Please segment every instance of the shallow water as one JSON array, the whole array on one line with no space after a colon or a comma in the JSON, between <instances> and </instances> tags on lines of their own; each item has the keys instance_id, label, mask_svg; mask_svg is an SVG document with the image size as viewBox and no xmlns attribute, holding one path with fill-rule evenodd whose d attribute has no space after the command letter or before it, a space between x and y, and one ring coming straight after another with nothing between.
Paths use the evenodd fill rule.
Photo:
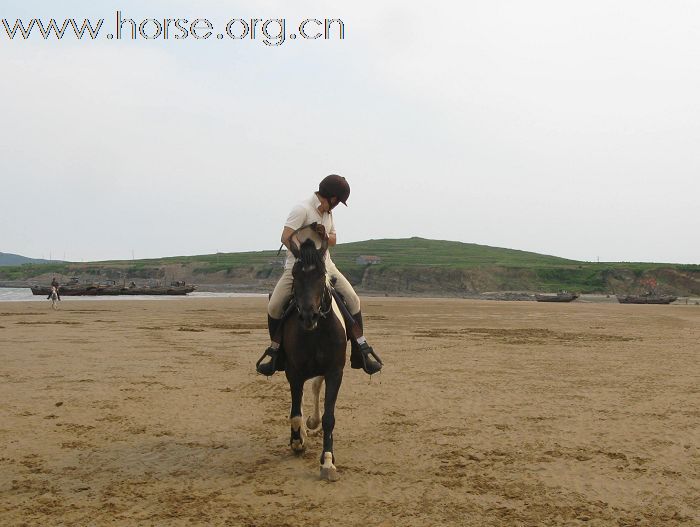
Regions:
<instances>
[{"instance_id":1,"label":"shallow water","mask_svg":"<svg viewBox=\"0 0 700 527\"><path fill-rule=\"evenodd\" d=\"M268 295L255 293L209 292L194 292L185 296L179 295L161 295L151 296L147 295L101 296L64 296L61 301L85 301L122 300L181 300L191 298L233 298L256 297L265 297ZM0 288L0 302L25 301L46 301L46 297L42 295L33 295L29 288Z\"/></svg>"}]
</instances>

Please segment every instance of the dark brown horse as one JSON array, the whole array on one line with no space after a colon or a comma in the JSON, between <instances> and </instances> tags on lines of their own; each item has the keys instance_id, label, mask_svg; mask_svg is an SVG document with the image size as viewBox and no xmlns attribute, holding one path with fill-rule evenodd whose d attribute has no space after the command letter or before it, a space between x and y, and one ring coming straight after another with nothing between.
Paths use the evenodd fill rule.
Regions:
<instances>
[{"instance_id":1,"label":"dark brown horse","mask_svg":"<svg viewBox=\"0 0 700 527\"><path fill-rule=\"evenodd\" d=\"M323 243L321 249L317 249L313 241L309 238L298 248L292 244L292 251L297 259L292 271L294 299L298 316L293 315L284 323L283 340L286 352L286 374L290 387L292 400L290 418L291 431L290 446L296 453L305 450L306 427L312 430L317 429L320 423L323 429L323 450L321 456L321 478L333 481L338 479L333 452L333 431L335 423L334 410L343 375L343 370L346 360L346 346L347 338L343 318L332 296L324 262L327 243ZM302 413L302 405L304 382L313 378L314 412L304 424ZM324 380L326 385L323 415L321 419L319 407L320 389Z\"/></svg>"}]
</instances>

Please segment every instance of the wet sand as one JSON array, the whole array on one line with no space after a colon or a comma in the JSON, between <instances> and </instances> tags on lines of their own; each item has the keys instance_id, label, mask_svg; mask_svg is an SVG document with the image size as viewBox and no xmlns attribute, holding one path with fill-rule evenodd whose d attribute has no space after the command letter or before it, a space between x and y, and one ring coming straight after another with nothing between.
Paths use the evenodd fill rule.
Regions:
<instances>
[{"instance_id":1,"label":"wet sand","mask_svg":"<svg viewBox=\"0 0 700 527\"><path fill-rule=\"evenodd\" d=\"M268 380L255 375L253 365L267 343L264 299L187 299L168 301L62 302L59 311L51 311L48 303L0 303L0 525L142 525L321 526L532 525L643 526L699 525L700 307L691 305L643 306L608 304L556 304L369 298L364 299L367 335L386 363L384 372L372 379L348 366L336 410L335 453L342 480L333 484L317 480L321 437L311 436L306 453L297 457L288 448L289 391L281 373Z\"/></svg>"}]
</instances>

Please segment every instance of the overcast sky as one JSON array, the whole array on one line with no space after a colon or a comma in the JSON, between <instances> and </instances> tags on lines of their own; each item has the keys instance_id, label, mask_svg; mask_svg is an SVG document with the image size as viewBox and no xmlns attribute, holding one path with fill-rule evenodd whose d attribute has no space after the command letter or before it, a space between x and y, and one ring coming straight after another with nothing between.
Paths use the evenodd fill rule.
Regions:
<instances>
[{"instance_id":1,"label":"overcast sky","mask_svg":"<svg viewBox=\"0 0 700 527\"><path fill-rule=\"evenodd\" d=\"M13 25L16 18L105 18L102 34L114 31L116 9L131 19L208 18L219 32L233 18L286 18L287 33L298 33L298 22L308 18L342 18L346 39L290 40L274 48L257 39L107 40L48 39L9 40L0 23L0 251L35 257L86 260L138 258L276 248L289 209L316 189L319 181L330 172L344 175L353 187L348 208L340 207L335 214L339 242L418 236L513 248L584 260L700 263L700 3L693 1L434 1L427 3L348 1L164 1L103 3L2 0L0 16Z\"/></svg>"}]
</instances>

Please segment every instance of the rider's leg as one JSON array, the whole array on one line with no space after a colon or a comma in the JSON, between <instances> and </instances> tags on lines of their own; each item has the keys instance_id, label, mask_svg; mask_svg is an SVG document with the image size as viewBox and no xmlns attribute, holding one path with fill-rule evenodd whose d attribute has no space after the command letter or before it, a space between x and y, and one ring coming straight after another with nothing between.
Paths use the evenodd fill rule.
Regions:
<instances>
[{"instance_id":1,"label":"rider's leg","mask_svg":"<svg viewBox=\"0 0 700 527\"><path fill-rule=\"evenodd\" d=\"M263 375L269 376L280 370L284 369L284 359L283 354L280 350L280 342L281 338L278 334L278 330L282 321L285 307L292 295L292 275L291 270L285 269L276 286L270 298L268 305L268 327L270 338L270 345L265 351L263 355L256 365L256 370ZM262 363L263 358L270 356L270 361Z\"/></svg>"},{"instance_id":2,"label":"rider's leg","mask_svg":"<svg viewBox=\"0 0 700 527\"><path fill-rule=\"evenodd\" d=\"M351 340L351 367L355 369L362 369L367 373L371 375L381 370L383 364L372 348L367 342L364 336L363 324L360 301L358 296L347 279L339 272L332 263L327 265L328 272L332 277L336 279L335 288L344 298L348 309L351 314L354 321L354 330L350 330Z\"/></svg>"}]
</instances>

